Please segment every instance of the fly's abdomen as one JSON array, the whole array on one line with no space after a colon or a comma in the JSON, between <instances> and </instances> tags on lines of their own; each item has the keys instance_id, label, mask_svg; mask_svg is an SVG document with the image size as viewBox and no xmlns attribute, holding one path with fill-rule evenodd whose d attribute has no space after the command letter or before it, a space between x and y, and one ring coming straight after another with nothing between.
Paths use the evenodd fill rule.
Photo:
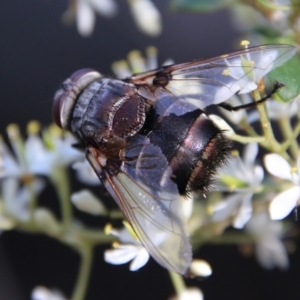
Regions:
<instances>
[{"instance_id":1,"label":"fly's abdomen","mask_svg":"<svg viewBox=\"0 0 300 300\"><path fill-rule=\"evenodd\" d=\"M177 184L180 195L185 195L192 191L201 191L204 193L209 187L211 180L217 169L225 160L228 154L230 146L229 142L223 137L222 132L201 110L198 109L179 116L172 114L158 118L151 131L148 136L153 144L160 147L163 153L166 157L172 170L172 180Z\"/></svg>"}]
</instances>

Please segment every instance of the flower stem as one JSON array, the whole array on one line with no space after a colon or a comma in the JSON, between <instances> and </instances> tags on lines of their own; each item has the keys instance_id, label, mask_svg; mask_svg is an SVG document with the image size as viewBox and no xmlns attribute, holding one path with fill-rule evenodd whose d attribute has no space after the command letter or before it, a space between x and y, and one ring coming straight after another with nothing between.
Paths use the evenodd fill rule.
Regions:
<instances>
[{"instance_id":1,"label":"flower stem","mask_svg":"<svg viewBox=\"0 0 300 300\"><path fill-rule=\"evenodd\" d=\"M258 112L260 116L260 120L263 132L266 139L265 142L260 144L260 145L273 152L281 154L283 157L287 158L287 154L286 153L283 149L280 144L275 138L271 125L271 124L266 112L265 105L258 105L257 108ZM260 101L261 97L259 93L258 90L254 90L252 93L253 96L256 101Z\"/></svg>"},{"instance_id":2,"label":"flower stem","mask_svg":"<svg viewBox=\"0 0 300 300\"><path fill-rule=\"evenodd\" d=\"M32 226L34 226L34 212L36 208L37 202L37 197L36 193L35 193L33 188L32 183L30 183L26 185L28 190L30 194L29 210L29 214L30 216L29 221Z\"/></svg>"},{"instance_id":3,"label":"flower stem","mask_svg":"<svg viewBox=\"0 0 300 300\"><path fill-rule=\"evenodd\" d=\"M288 140L289 142L289 149L292 156L296 161L298 155L299 149L298 144L295 138L293 138L293 130L289 121L287 118L281 118L279 121L280 128L283 135L287 142Z\"/></svg>"},{"instance_id":4,"label":"flower stem","mask_svg":"<svg viewBox=\"0 0 300 300\"><path fill-rule=\"evenodd\" d=\"M178 294L186 288L186 286L182 276L181 275L170 271L169 274L175 290L176 294Z\"/></svg>"},{"instance_id":5,"label":"flower stem","mask_svg":"<svg viewBox=\"0 0 300 300\"><path fill-rule=\"evenodd\" d=\"M296 140L296 139L300 133L300 122L298 122L294 128L293 130L293 134L290 136L288 140L284 142L282 146L284 148L282 149L287 149L289 146L291 142L291 140Z\"/></svg>"},{"instance_id":6,"label":"flower stem","mask_svg":"<svg viewBox=\"0 0 300 300\"><path fill-rule=\"evenodd\" d=\"M257 239L257 237L250 234L240 233L232 232L234 233L226 233L222 235L213 236L213 235L209 237L200 233L194 234L191 238L191 242L193 246L193 247L197 248L205 244L220 245L236 245L254 243Z\"/></svg>"},{"instance_id":7,"label":"flower stem","mask_svg":"<svg viewBox=\"0 0 300 300\"><path fill-rule=\"evenodd\" d=\"M235 134L230 138L234 141L236 141L243 144L252 143L263 143L265 141L265 137L259 136L253 136L255 137L249 136L244 136Z\"/></svg>"},{"instance_id":8,"label":"flower stem","mask_svg":"<svg viewBox=\"0 0 300 300\"><path fill-rule=\"evenodd\" d=\"M70 186L69 179L66 168L64 167L59 168L57 167L54 172L53 171L50 177L50 178L57 191L59 196L60 204L62 215L62 234L64 233L70 228L72 220L72 210L70 202Z\"/></svg>"},{"instance_id":9,"label":"flower stem","mask_svg":"<svg viewBox=\"0 0 300 300\"><path fill-rule=\"evenodd\" d=\"M89 244L85 243L81 249L80 248L81 258L81 264L76 283L75 288L72 295L71 300L84 300L87 288L87 287L89 280L92 262L93 254L93 247Z\"/></svg>"}]
</instances>

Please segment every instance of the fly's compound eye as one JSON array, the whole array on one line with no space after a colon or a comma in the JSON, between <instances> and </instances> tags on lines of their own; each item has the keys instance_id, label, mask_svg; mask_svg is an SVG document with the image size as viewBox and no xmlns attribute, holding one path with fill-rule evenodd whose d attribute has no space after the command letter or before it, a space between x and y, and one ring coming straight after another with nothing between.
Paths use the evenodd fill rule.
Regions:
<instances>
[{"instance_id":1,"label":"fly's compound eye","mask_svg":"<svg viewBox=\"0 0 300 300\"><path fill-rule=\"evenodd\" d=\"M59 90L55 93L53 107L53 118L55 122L60 128L64 129L68 129L70 118L74 107L76 102L79 95L89 84L103 76L100 73L92 69L82 69L73 73L69 78L64 81Z\"/></svg>"}]
</instances>

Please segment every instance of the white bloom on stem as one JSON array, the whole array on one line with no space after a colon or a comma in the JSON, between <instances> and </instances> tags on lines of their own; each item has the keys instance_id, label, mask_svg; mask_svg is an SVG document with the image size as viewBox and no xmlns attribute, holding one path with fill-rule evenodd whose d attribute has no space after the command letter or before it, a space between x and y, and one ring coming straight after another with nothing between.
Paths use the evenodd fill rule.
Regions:
<instances>
[{"instance_id":1,"label":"white bloom on stem","mask_svg":"<svg viewBox=\"0 0 300 300\"><path fill-rule=\"evenodd\" d=\"M286 217L299 203L300 195L300 156L298 156L297 161L297 169L293 168L284 158L277 154L267 154L264 158L265 167L269 173L281 179L290 181L295 185L290 188L280 193L270 202L269 211L272 220L277 220L282 219Z\"/></svg>"},{"instance_id":2,"label":"white bloom on stem","mask_svg":"<svg viewBox=\"0 0 300 300\"><path fill-rule=\"evenodd\" d=\"M93 32L96 21L96 15L98 14L104 17L109 18L114 17L118 11L118 7L115 0L72 0L67 11L64 14L62 18L64 23L68 24L73 23L76 19L77 29L81 36L86 37L90 36ZM128 0L131 12L135 22L138 27L142 32L151 36L156 36L160 34L162 30L162 22L160 13L154 4L151 0Z\"/></svg>"},{"instance_id":3,"label":"white bloom on stem","mask_svg":"<svg viewBox=\"0 0 300 300\"><path fill-rule=\"evenodd\" d=\"M281 52L279 49L265 48L261 48L261 51L250 53L244 53L231 59L223 58L227 66L221 74L225 76L230 76L230 85L221 87L215 95L213 104L218 104L231 97L236 93L242 94L249 93L257 89L260 82L269 72L289 59L295 54L295 50L290 49L285 52Z\"/></svg>"},{"instance_id":4,"label":"white bloom on stem","mask_svg":"<svg viewBox=\"0 0 300 300\"><path fill-rule=\"evenodd\" d=\"M21 187L18 179L13 177L9 177L1 180L1 185L3 205L4 214L15 218L21 221L28 221L30 217L29 206L32 199L32 195L36 195L40 193L45 185L43 180L37 179L33 179L30 183L30 189L25 185Z\"/></svg>"},{"instance_id":5,"label":"white bloom on stem","mask_svg":"<svg viewBox=\"0 0 300 300\"><path fill-rule=\"evenodd\" d=\"M78 180L86 184L94 186L98 185L102 184L101 183L98 177L95 172L92 168L88 161L84 158L84 160L80 161L76 161L72 166L73 169L75 170L76 174Z\"/></svg>"},{"instance_id":6,"label":"white bloom on stem","mask_svg":"<svg viewBox=\"0 0 300 300\"><path fill-rule=\"evenodd\" d=\"M277 120L281 118L286 118L290 119L295 116L296 116L298 112L299 102L300 97L298 95L296 98L288 103L285 103L271 99L266 102L268 114L270 120Z\"/></svg>"},{"instance_id":7,"label":"white bloom on stem","mask_svg":"<svg viewBox=\"0 0 300 300\"><path fill-rule=\"evenodd\" d=\"M53 289L51 289L51 290L43 286L38 286L34 288L31 294L31 300L67 300L63 295L62 293L57 290Z\"/></svg>"},{"instance_id":8,"label":"white bloom on stem","mask_svg":"<svg viewBox=\"0 0 300 300\"><path fill-rule=\"evenodd\" d=\"M145 49L146 55L144 58L140 51L134 50L130 51L127 57L127 60L123 60L117 61L112 64L112 69L115 74L117 78L122 79L130 76L135 73L145 72L149 70L155 69L158 67L157 54L157 50L154 46L150 46Z\"/></svg>"},{"instance_id":9,"label":"white bloom on stem","mask_svg":"<svg viewBox=\"0 0 300 300\"><path fill-rule=\"evenodd\" d=\"M245 148L243 158L237 157L233 157L229 160L227 165L221 170L220 179L223 184L217 186L219 190L235 192L227 197L225 200L217 204L212 208L213 210L212 220L218 222L234 216L232 225L236 228L241 228L250 220L252 213L252 199L253 195L258 189L264 177L263 167L254 164L258 152L258 148L257 144L253 143L247 145Z\"/></svg>"},{"instance_id":10,"label":"white bloom on stem","mask_svg":"<svg viewBox=\"0 0 300 300\"><path fill-rule=\"evenodd\" d=\"M254 215L246 225L245 229L250 235L255 237L255 249L256 257L259 262L264 268L268 269L272 269L277 266L279 269L286 270L289 266L289 262L287 252L281 240L283 233L283 226L282 222L278 221L274 221L270 220L267 212L261 212Z\"/></svg>"},{"instance_id":11,"label":"white bloom on stem","mask_svg":"<svg viewBox=\"0 0 300 300\"><path fill-rule=\"evenodd\" d=\"M104 205L101 201L100 199L95 196L88 190L84 189L71 195L71 201L78 210L94 215L104 215L108 212L107 211Z\"/></svg>"},{"instance_id":12,"label":"white bloom on stem","mask_svg":"<svg viewBox=\"0 0 300 300\"><path fill-rule=\"evenodd\" d=\"M41 192L44 186L44 180L36 177L40 175L47 176L51 176L56 168L60 168L68 165L75 160L84 155L70 145L76 141L69 135L65 140L55 134L55 130L51 129L51 126L43 133L44 140L38 134L41 126L35 121L28 123L28 138L24 141L20 134L18 126L14 124L10 125L7 130L9 139L13 152L8 148L2 139L0 139L0 180L3 202L3 209L10 215L22 221L28 221L29 217L29 207L31 202L37 194Z\"/></svg>"},{"instance_id":13,"label":"white bloom on stem","mask_svg":"<svg viewBox=\"0 0 300 300\"><path fill-rule=\"evenodd\" d=\"M190 272L192 276L205 277L207 277L211 275L212 274L212 270L210 265L205 260L197 259L193 259L189 271Z\"/></svg>"},{"instance_id":14,"label":"white bloom on stem","mask_svg":"<svg viewBox=\"0 0 300 300\"><path fill-rule=\"evenodd\" d=\"M117 6L115 0L76 0L75 3L76 15L77 27L78 31L83 37L87 37L91 35L93 31L95 25L96 17L96 13L102 16L110 18L116 15L117 11Z\"/></svg>"},{"instance_id":15,"label":"white bloom on stem","mask_svg":"<svg viewBox=\"0 0 300 300\"><path fill-rule=\"evenodd\" d=\"M109 263L114 265L123 264L131 261L130 266L130 271L135 271L139 269L147 263L149 259L150 255L135 235L130 225L126 222L124 222L125 228L120 230L109 228L109 233L117 237L121 243L116 245L114 249L110 249L105 251L104 256L104 260Z\"/></svg>"},{"instance_id":16,"label":"white bloom on stem","mask_svg":"<svg viewBox=\"0 0 300 300\"><path fill-rule=\"evenodd\" d=\"M162 24L161 17L160 13L154 4L151 0L130 0L127 2L129 2L132 14L137 26L142 32L147 34L151 36L157 36L161 33L162 29Z\"/></svg>"},{"instance_id":17,"label":"white bloom on stem","mask_svg":"<svg viewBox=\"0 0 300 300\"><path fill-rule=\"evenodd\" d=\"M39 124L33 121L28 124L29 132L28 137L24 142L19 132L19 128L14 124L8 126L8 136L15 155L13 155L1 138L0 143L0 157L1 163L0 178L14 177L15 178L24 179L34 175L41 175L48 176L53 170L56 167L66 166L78 159L83 157L82 153L71 146L77 141L70 135L69 135L64 139L51 133L52 129L45 133L46 137L46 142L43 141L38 134L39 130Z\"/></svg>"}]
</instances>

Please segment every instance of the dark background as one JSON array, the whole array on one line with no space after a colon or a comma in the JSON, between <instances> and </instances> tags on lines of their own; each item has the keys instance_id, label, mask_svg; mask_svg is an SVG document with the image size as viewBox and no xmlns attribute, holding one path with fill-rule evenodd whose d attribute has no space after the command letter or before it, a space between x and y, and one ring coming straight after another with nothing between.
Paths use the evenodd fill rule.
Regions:
<instances>
[{"instance_id":1,"label":"dark background","mask_svg":"<svg viewBox=\"0 0 300 300\"><path fill-rule=\"evenodd\" d=\"M25 0L1 0L0 5L0 126L2 135L8 123L17 122L23 130L29 120L35 119L46 125L51 122L51 109L53 95L59 84L76 69L86 67L93 67L105 74L111 74L110 66L113 61L125 58L128 52L134 49L144 50L149 44L158 47L160 62L171 57L177 62L184 62L197 58L213 56L234 50L240 36L232 26L227 12L202 15L182 13L172 13L168 10L167 1L154 1L163 15L163 34L157 38L149 38L138 31L129 13L126 1L117 0L120 10L116 18L109 20L98 17L94 34L89 38L83 38L78 34L75 26L67 28L61 24L60 18L67 5L67 1ZM69 297L74 286L78 268L79 256L70 249L47 237L26 234L19 232L3 233L0 239L0 299L29 299L30 292L37 285L59 288ZM236 247L215 247L205 246L195 255L210 262L214 272L211 278L202 281L188 280L188 285L201 287L206 299L298 299L300 267L299 251L290 256L291 266L288 272L263 270L256 262L254 258L242 258ZM134 273L128 271L128 265L114 266L107 264L103 261L103 248L97 247L87 299L167 299L174 291L167 272L152 260L147 266Z\"/></svg>"}]
</instances>

